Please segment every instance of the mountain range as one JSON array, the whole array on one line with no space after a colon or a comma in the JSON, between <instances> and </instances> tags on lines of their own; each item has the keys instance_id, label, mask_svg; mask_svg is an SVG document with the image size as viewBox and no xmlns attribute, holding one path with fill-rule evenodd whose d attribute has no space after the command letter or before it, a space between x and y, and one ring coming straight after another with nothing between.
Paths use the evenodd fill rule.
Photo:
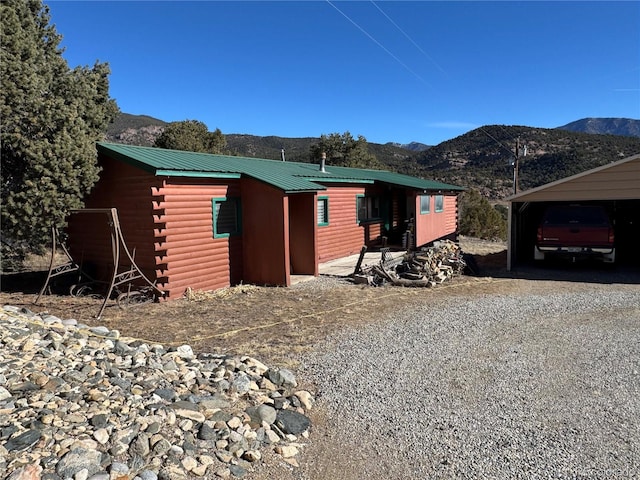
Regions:
<instances>
[{"instance_id":1,"label":"mountain range","mask_svg":"<svg viewBox=\"0 0 640 480\"><path fill-rule=\"evenodd\" d=\"M388 170L441 181L475 189L488 198L497 201L513 193L513 168L516 144L520 145L518 156L519 187L523 190L549 182L632 155L640 153L640 120L620 118L585 118L554 129L520 126L490 125L477 128L453 139L431 146L416 142L402 144L390 142L385 144L368 143L369 149ZM319 137L290 138L274 136L264 137L246 134L225 134L228 154L250 157L280 159L284 148L285 159L289 161L310 162L310 147L319 141ZM108 129L107 138L109 142L151 146L168 123L149 116L122 113Z\"/></svg>"}]
</instances>

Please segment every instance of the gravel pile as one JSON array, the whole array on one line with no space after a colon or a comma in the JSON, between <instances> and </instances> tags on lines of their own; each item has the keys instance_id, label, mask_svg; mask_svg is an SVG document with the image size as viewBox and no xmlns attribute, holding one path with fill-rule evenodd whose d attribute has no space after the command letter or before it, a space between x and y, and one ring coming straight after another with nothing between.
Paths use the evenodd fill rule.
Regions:
<instances>
[{"instance_id":1,"label":"gravel pile","mask_svg":"<svg viewBox=\"0 0 640 480\"><path fill-rule=\"evenodd\" d=\"M268 367L252 357L202 354L196 356L189 345L167 348L121 337L118 331L78 324L75 320L67 320L6 305L0 309L0 478L14 480L184 480L191 478L243 478L261 466L263 454L274 452L287 464L297 466L297 456L312 424L305 414L314 401L310 392L298 388L295 376L288 370Z\"/></svg>"},{"instance_id":2,"label":"gravel pile","mask_svg":"<svg viewBox=\"0 0 640 480\"><path fill-rule=\"evenodd\" d=\"M463 478L467 479L548 478L606 479L640 478L640 290L634 287L618 289L611 285L593 285L583 292L559 292L544 296L529 294L436 300L422 307L400 310L389 322L333 338L306 359L302 373L317 384L318 404L327 410L329 442L337 445L333 478L389 478Z\"/></svg>"}]
</instances>

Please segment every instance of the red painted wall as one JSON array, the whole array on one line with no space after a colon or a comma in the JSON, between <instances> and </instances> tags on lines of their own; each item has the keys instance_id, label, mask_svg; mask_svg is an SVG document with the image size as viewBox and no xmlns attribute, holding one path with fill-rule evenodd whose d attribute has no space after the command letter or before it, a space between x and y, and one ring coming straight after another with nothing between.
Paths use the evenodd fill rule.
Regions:
<instances>
[{"instance_id":1,"label":"red painted wall","mask_svg":"<svg viewBox=\"0 0 640 480\"><path fill-rule=\"evenodd\" d=\"M166 278L165 289L169 291L171 299L182 296L188 287L197 290L214 290L238 283L242 280L242 235L234 235L214 238L213 219L213 199L240 198L240 180L194 179L171 178L166 180L162 187L154 190L154 204L156 224L155 235L155 247L157 258L157 276Z\"/></svg>"},{"instance_id":2,"label":"red painted wall","mask_svg":"<svg viewBox=\"0 0 640 480\"><path fill-rule=\"evenodd\" d=\"M86 200L86 208L117 208L124 238L131 253L135 253L135 262L147 277L158 282L169 298L180 298L188 287L198 290L213 290L240 283L243 271L242 236L214 238L212 198L240 197L240 180L161 178L113 159L99 158L102 169L99 182ZM97 265L98 278L107 280L113 271L112 251L109 231L104 214L72 214L69 224L69 242L73 259ZM127 267L122 253L120 267Z\"/></svg>"},{"instance_id":3,"label":"red painted wall","mask_svg":"<svg viewBox=\"0 0 640 480\"><path fill-rule=\"evenodd\" d=\"M316 226L316 205L317 197L315 193L299 193L288 195L289 205L289 242L291 269L290 273L295 274L318 275L318 264L316 260L317 243Z\"/></svg>"},{"instance_id":4,"label":"red painted wall","mask_svg":"<svg viewBox=\"0 0 640 480\"><path fill-rule=\"evenodd\" d=\"M365 191L364 186L341 185L328 186L326 191L317 192L319 197L328 197L328 206L329 226L317 226L318 238L318 261L322 263L334 259L359 253L364 243L364 236L363 227L357 224L356 195L364 195Z\"/></svg>"},{"instance_id":5,"label":"red painted wall","mask_svg":"<svg viewBox=\"0 0 640 480\"><path fill-rule=\"evenodd\" d=\"M160 180L145 171L100 156L99 163L102 168L99 181L90 193L85 199L85 209L96 208L104 209L117 208L122 232L127 247L133 256L135 250L135 262L148 278L155 280L154 223L152 201L152 189L158 186ZM69 236L68 244L72 257L97 280L110 281L114 269L111 239L111 229L108 224L108 216L104 214L90 213L77 213L69 215L67 232ZM127 270L130 264L122 251L119 271Z\"/></svg>"},{"instance_id":6,"label":"red painted wall","mask_svg":"<svg viewBox=\"0 0 640 480\"><path fill-rule=\"evenodd\" d=\"M442 212L435 212L435 195L431 195L431 203L430 214L420 214L420 195L415 196L415 204L416 220L415 225L416 245L419 247L441 238L454 234L457 230L457 195L444 195L444 208Z\"/></svg>"},{"instance_id":7,"label":"red painted wall","mask_svg":"<svg viewBox=\"0 0 640 480\"><path fill-rule=\"evenodd\" d=\"M289 204L287 196L280 190L253 179L241 179L243 233L243 277L245 282L261 285L290 285L289 218Z\"/></svg>"}]
</instances>

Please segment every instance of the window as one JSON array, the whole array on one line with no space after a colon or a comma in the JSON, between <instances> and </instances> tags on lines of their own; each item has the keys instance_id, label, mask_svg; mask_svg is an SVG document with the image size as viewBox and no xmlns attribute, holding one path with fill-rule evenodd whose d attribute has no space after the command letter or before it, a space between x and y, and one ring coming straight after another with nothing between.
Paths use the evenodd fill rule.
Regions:
<instances>
[{"instance_id":1,"label":"window","mask_svg":"<svg viewBox=\"0 0 640 480\"><path fill-rule=\"evenodd\" d=\"M420 213L423 214L429 214L430 212L431 196L429 195L420 195Z\"/></svg>"},{"instance_id":2,"label":"window","mask_svg":"<svg viewBox=\"0 0 640 480\"><path fill-rule=\"evenodd\" d=\"M435 212L440 213L438 212L443 212L444 208L444 195L436 195L435 198Z\"/></svg>"},{"instance_id":3,"label":"window","mask_svg":"<svg viewBox=\"0 0 640 480\"><path fill-rule=\"evenodd\" d=\"M317 226L328 226L329 222L328 197L318 197L317 204Z\"/></svg>"},{"instance_id":4,"label":"window","mask_svg":"<svg viewBox=\"0 0 640 480\"><path fill-rule=\"evenodd\" d=\"M213 222L214 238L226 237L232 235L239 234L241 229L240 228L241 223L240 218L240 210L239 199L235 198L218 198L212 200L213 214Z\"/></svg>"},{"instance_id":5,"label":"window","mask_svg":"<svg viewBox=\"0 0 640 480\"><path fill-rule=\"evenodd\" d=\"M369 197L362 195L357 195L357 221L360 222L377 219L381 218L380 207L380 197Z\"/></svg>"}]
</instances>

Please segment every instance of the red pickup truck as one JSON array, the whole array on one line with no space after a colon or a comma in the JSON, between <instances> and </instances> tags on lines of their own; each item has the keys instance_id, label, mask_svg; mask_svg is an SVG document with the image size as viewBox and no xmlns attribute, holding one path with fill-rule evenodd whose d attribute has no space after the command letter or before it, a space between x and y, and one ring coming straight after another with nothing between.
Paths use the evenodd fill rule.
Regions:
<instances>
[{"instance_id":1,"label":"red pickup truck","mask_svg":"<svg viewBox=\"0 0 640 480\"><path fill-rule=\"evenodd\" d=\"M583 258L595 258L607 263L615 263L614 229L605 208L601 206L589 205L571 205L556 205L548 207L537 230L537 236L534 251L534 260L543 260L552 256L567 258L573 261Z\"/></svg>"}]
</instances>

